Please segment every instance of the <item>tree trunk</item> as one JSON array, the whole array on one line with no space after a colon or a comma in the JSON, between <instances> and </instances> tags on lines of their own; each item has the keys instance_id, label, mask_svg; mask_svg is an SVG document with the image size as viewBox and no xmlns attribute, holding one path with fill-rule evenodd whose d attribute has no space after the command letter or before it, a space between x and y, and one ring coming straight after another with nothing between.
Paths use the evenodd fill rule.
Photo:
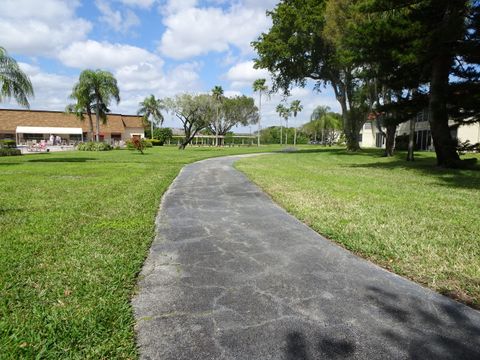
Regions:
<instances>
[{"instance_id":1,"label":"tree trunk","mask_svg":"<svg viewBox=\"0 0 480 360\"><path fill-rule=\"evenodd\" d=\"M280 128L280 145L284 144L283 143L283 125L281 125Z\"/></svg>"},{"instance_id":2,"label":"tree trunk","mask_svg":"<svg viewBox=\"0 0 480 360\"><path fill-rule=\"evenodd\" d=\"M386 157L390 157L394 155L395 141L396 125L388 125L386 128L386 142L385 155Z\"/></svg>"},{"instance_id":3,"label":"tree trunk","mask_svg":"<svg viewBox=\"0 0 480 360\"><path fill-rule=\"evenodd\" d=\"M288 129L289 131L288 124L288 119L286 119L286 123L285 136L285 145L288 145L288 131L289 133Z\"/></svg>"},{"instance_id":4,"label":"tree trunk","mask_svg":"<svg viewBox=\"0 0 480 360\"><path fill-rule=\"evenodd\" d=\"M99 142L100 136L100 124L99 107L99 103L97 100L96 113L96 142Z\"/></svg>"},{"instance_id":5,"label":"tree trunk","mask_svg":"<svg viewBox=\"0 0 480 360\"><path fill-rule=\"evenodd\" d=\"M87 111L87 115L89 119L89 132L88 139L89 141L93 141L94 139L94 126L91 111L89 108Z\"/></svg>"},{"instance_id":6,"label":"tree trunk","mask_svg":"<svg viewBox=\"0 0 480 360\"><path fill-rule=\"evenodd\" d=\"M295 126L294 131L294 146L296 146L297 136L297 130Z\"/></svg>"},{"instance_id":7,"label":"tree trunk","mask_svg":"<svg viewBox=\"0 0 480 360\"><path fill-rule=\"evenodd\" d=\"M414 161L414 147L415 127L415 120L413 117L410 121L410 129L408 146L407 161Z\"/></svg>"},{"instance_id":8,"label":"tree trunk","mask_svg":"<svg viewBox=\"0 0 480 360\"><path fill-rule=\"evenodd\" d=\"M437 165L448 168L456 168L460 166L460 159L456 149L456 142L452 139L448 122L448 116L446 104L447 100L447 92L449 81L449 73L451 64L451 60L449 56L438 55L433 61L430 89L429 116L429 121L437 159Z\"/></svg>"},{"instance_id":9,"label":"tree trunk","mask_svg":"<svg viewBox=\"0 0 480 360\"><path fill-rule=\"evenodd\" d=\"M351 152L355 152L360 150L359 142L358 137L358 133L356 130L356 120L353 112L347 110L346 100L341 102L342 110L342 115L344 122L344 132L346 140L347 151Z\"/></svg>"},{"instance_id":10,"label":"tree trunk","mask_svg":"<svg viewBox=\"0 0 480 360\"><path fill-rule=\"evenodd\" d=\"M446 51L440 50L432 60L432 70L430 82L429 122L432 133L433 143L437 157L437 165L449 168L456 168L462 165L456 149L456 143L452 138L448 124L447 100L450 70L453 62L453 56ZM458 16L460 7L465 8L465 1L452 1L444 11L443 19L440 25L445 32L436 36L442 36L441 42L452 41L455 37L455 31L458 27L454 26L460 24Z\"/></svg>"},{"instance_id":11,"label":"tree trunk","mask_svg":"<svg viewBox=\"0 0 480 360\"><path fill-rule=\"evenodd\" d=\"M260 142L261 128L261 91L259 91L259 110L258 127L257 144L257 146L260 146Z\"/></svg>"}]
</instances>

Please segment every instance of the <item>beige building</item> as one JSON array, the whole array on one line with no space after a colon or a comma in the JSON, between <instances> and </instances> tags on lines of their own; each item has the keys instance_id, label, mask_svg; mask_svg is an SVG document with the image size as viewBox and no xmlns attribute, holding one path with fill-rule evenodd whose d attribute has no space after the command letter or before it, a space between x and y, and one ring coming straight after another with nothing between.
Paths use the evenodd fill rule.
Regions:
<instances>
[{"instance_id":1,"label":"beige building","mask_svg":"<svg viewBox=\"0 0 480 360\"><path fill-rule=\"evenodd\" d=\"M415 137L414 137L417 150L434 150L433 145L427 111L423 111L418 113L415 120ZM385 136L379 131L375 122L366 122L360 132L360 146L368 148L374 147L381 148L385 148ZM462 143L468 140L472 144L480 143L480 123L474 123L476 124L462 125L452 131L452 136L457 139ZM408 121L397 126L396 136L409 135L410 131L410 125ZM452 120L451 125L455 124Z\"/></svg>"},{"instance_id":2,"label":"beige building","mask_svg":"<svg viewBox=\"0 0 480 360\"><path fill-rule=\"evenodd\" d=\"M25 144L30 141L35 141L48 140L52 135L60 137L64 143L69 143L81 141L86 141L89 137L89 122L86 116L84 120L80 120L73 114L68 114L58 111L28 110L20 110L0 109L0 139L15 139L18 144ZM136 136L143 138L144 134L143 119L139 116L115 114L108 114L106 124L100 123L100 140L110 143L118 141L124 141ZM93 120L95 122L95 116Z\"/></svg>"}]
</instances>

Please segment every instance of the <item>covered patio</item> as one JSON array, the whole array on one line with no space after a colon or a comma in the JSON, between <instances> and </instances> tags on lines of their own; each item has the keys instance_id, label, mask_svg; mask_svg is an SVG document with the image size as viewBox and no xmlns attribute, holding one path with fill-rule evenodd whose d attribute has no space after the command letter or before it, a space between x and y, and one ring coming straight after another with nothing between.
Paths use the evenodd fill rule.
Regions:
<instances>
[{"instance_id":1,"label":"covered patio","mask_svg":"<svg viewBox=\"0 0 480 360\"><path fill-rule=\"evenodd\" d=\"M83 132L82 128L64 127L47 127L25 126L17 126L15 135L17 146L30 146L43 143L48 146L72 146L83 141Z\"/></svg>"}]
</instances>

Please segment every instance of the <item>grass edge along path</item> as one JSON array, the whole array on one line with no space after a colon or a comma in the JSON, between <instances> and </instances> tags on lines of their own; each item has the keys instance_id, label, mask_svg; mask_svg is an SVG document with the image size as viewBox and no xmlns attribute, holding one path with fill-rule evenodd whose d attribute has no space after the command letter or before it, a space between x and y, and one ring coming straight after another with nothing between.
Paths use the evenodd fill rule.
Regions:
<instances>
[{"instance_id":1,"label":"grass edge along path","mask_svg":"<svg viewBox=\"0 0 480 360\"><path fill-rule=\"evenodd\" d=\"M356 154L349 154L339 149L325 149L238 160L235 166L271 196L278 204L319 233L355 253L389 270L475 308L480 308L480 227L478 221L478 205L480 201L480 170L443 170L435 167L434 153L419 153L414 164L405 162L403 153L391 158L381 158L379 150L364 150Z\"/></svg>"},{"instance_id":2,"label":"grass edge along path","mask_svg":"<svg viewBox=\"0 0 480 360\"><path fill-rule=\"evenodd\" d=\"M134 320L130 301L135 288L136 278L147 255L154 233L154 223L161 197L183 166L189 163L211 157L278 150L279 146L256 148L188 148L184 152L170 147L148 149L145 155L125 150L102 152L73 152L40 154L0 158L0 331L0 359L30 358L61 359L107 358L130 359L138 357L134 339Z\"/></svg>"}]
</instances>

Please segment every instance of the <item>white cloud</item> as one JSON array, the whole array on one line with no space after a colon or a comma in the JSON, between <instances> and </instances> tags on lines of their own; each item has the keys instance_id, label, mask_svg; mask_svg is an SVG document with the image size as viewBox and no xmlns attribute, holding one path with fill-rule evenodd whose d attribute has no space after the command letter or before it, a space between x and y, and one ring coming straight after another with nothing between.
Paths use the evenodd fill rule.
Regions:
<instances>
[{"instance_id":1,"label":"white cloud","mask_svg":"<svg viewBox=\"0 0 480 360\"><path fill-rule=\"evenodd\" d=\"M96 6L102 15L99 18L100 22L106 24L114 30L118 32L125 33L131 28L140 24L140 20L139 19L134 12L129 9L125 10L123 13L119 10L114 10L106 0L102 0L95 1Z\"/></svg>"},{"instance_id":2,"label":"white cloud","mask_svg":"<svg viewBox=\"0 0 480 360\"><path fill-rule=\"evenodd\" d=\"M197 5L198 1L196 0L166 0L159 8L160 13L165 16L171 15L188 9L193 8Z\"/></svg>"},{"instance_id":3,"label":"white cloud","mask_svg":"<svg viewBox=\"0 0 480 360\"><path fill-rule=\"evenodd\" d=\"M63 47L72 42L85 39L92 26L90 22L75 16L75 10L80 4L76 1L66 2L58 0L1 0L0 5L0 44L10 52L36 56L41 55L52 56Z\"/></svg>"},{"instance_id":4,"label":"white cloud","mask_svg":"<svg viewBox=\"0 0 480 360\"><path fill-rule=\"evenodd\" d=\"M147 9L151 7L155 2L155 0L117 0L125 5L130 6L134 6Z\"/></svg>"},{"instance_id":5,"label":"white cloud","mask_svg":"<svg viewBox=\"0 0 480 360\"><path fill-rule=\"evenodd\" d=\"M137 64L142 61L152 61L154 62L161 61L157 56L142 48L118 43L114 44L106 42L99 42L91 40L80 42L76 42L61 51L58 56L63 63L68 66L82 69L87 68L99 68L116 69L125 66Z\"/></svg>"},{"instance_id":6,"label":"white cloud","mask_svg":"<svg viewBox=\"0 0 480 360\"><path fill-rule=\"evenodd\" d=\"M264 69L254 69L253 64L254 66L254 61L245 61L237 64L230 68L225 76L227 80L231 81L231 88L238 89L244 87L249 86L251 87L254 81L261 78L270 79L268 71Z\"/></svg>"},{"instance_id":7,"label":"white cloud","mask_svg":"<svg viewBox=\"0 0 480 360\"><path fill-rule=\"evenodd\" d=\"M258 36L260 32L268 27L269 21L262 10L258 8L250 8L233 4L227 11L217 7L200 8L195 6L195 2L187 0L168 8L164 22L166 29L161 39L159 50L165 55L177 59L184 59L206 54L212 51L221 52L228 50L231 46L238 48L244 54L251 52L250 42Z\"/></svg>"}]
</instances>

